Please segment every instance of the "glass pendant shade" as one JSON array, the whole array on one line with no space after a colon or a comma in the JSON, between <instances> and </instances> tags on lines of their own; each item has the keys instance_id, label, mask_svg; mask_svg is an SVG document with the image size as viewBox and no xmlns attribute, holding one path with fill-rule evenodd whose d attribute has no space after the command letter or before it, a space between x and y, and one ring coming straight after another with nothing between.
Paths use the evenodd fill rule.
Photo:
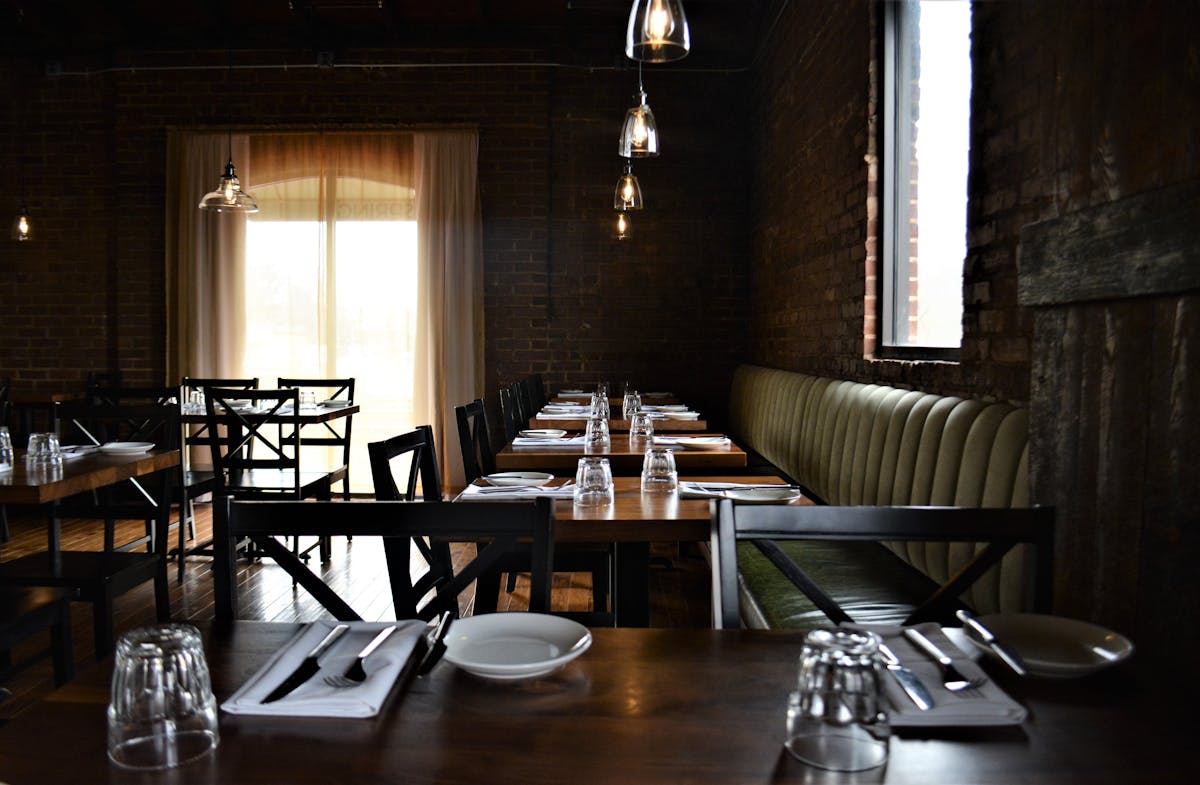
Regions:
<instances>
[{"instance_id":1,"label":"glass pendant shade","mask_svg":"<svg viewBox=\"0 0 1200 785\"><path fill-rule=\"evenodd\" d=\"M628 109L619 140L619 155L626 158L655 157L659 155L658 133L654 116L646 101L647 97L644 91L639 93L639 105Z\"/></svg>"},{"instance_id":2,"label":"glass pendant shade","mask_svg":"<svg viewBox=\"0 0 1200 785\"><path fill-rule=\"evenodd\" d=\"M28 210L23 203L17 215L13 222L11 232L11 239L21 242L32 240L33 235Z\"/></svg>"},{"instance_id":3,"label":"glass pendant shade","mask_svg":"<svg viewBox=\"0 0 1200 785\"><path fill-rule=\"evenodd\" d=\"M681 0L635 0L631 9L627 27L625 53L628 58L642 62L658 63L674 61L685 57L690 50L690 35Z\"/></svg>"},{"instance_id":4,"label":"glass pendant shade","mask_svg":"<svg viewBox=\"0 0 1200 785\"><path fill-rule=\"evenodd\" d=\"M631 168L627 165L625 172L620 178L614 192L614 210L637 210L642 209L643 205L642 195L639 182L636 176L632 174Z\"/></svg>"},{"instance_id":5,"label":"glass pendant shade","mask_svg":"<svg viewBox=\"0 0 1200 785\"><path fill-rule=\"evenodd\" d=\"M631 232L629 217L626 212L622 211L617 214L617 238L621 240L629 239Z\"/></svg>"},{"instance_id":6,"label":"glass pendant shade","mask_svg":"<svg viewBox=\"0 0 1200 785\"><path fill-rule=\"evenodd\" d=\"M206 194L199 203L199 208L219 212L238 212L253 213L258 211L257 203L249 193L242 190L231 157L227 163L225 170L215 190Z\"/></svg>"}]
</instances>

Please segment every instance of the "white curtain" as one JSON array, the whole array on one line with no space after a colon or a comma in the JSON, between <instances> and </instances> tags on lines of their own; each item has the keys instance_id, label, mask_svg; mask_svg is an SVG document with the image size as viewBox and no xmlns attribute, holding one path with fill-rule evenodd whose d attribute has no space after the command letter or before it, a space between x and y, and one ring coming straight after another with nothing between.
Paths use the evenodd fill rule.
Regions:
<instances>
[{"instance_id":1,"label":"white curtain","mask_svg":"<svg viewBox=\"0 0 1200 785\"><path fill-rule=\"evenodd\" d=\"M316 312L287 313L292 336L301 335L300 343L265 358L258 341L247 351L246 307L258 310L271 306L263 296L246 294L246 216L208 213L196 208L201 195L214 188L228 154L224 134L173 134L169 140L167 234L168 382L184 376L259 376L266 387L274 384L274 376L357 376L356 397L365 409L356 418L354 442L365 459L365 441L390 436L426 422L433 426L444 484L458 487L464 480L453 408L481 396L483 343L481 222L477 178L478 131L458 129L399 133L284 133L234 137L233 155L242 185L258 199L261 210L251 221L293 221L297 232L317 221L323 228L314 235L321 260L317 265L287 265L286 276L311 281L321 293ZM379 285L337 295L337 216L351 221L378 215L383 202L373 182L414 186L417 262L412 354L398 349L357 373L336 336L353 332L333 301L351 302L376 323L396 317L395 300L404 293ZM412 413L372 403L372 396L402 376L405 397L412 398ZM369 379L383 364L392 375L373 385ZM356 487L369 482L369 470L352 471ZM371 264L390 266L387 246ZM410 329L398 325L385 330L393 335ZM365 419L384 417L371 428ZM413 220L411 214L387 218Z\"/></svg>"},{"instance_id":2,"label":"white curtain","mask_svg":"<svg viewBox=\"0 0 1200 785\"><path fill-rule=\"evenodd\" d=\"M418 314L414 408L417 418L432 423L442 465L443 482L457 488L465 483L454 408L482 396L484 329L482 301L482 249L480 205L477 178L478 134L474 129L415 133L414 140L418 237Z\"/></svg>"},{"instance_id":3,"label":"white curtain","mask_svg":"<svg viewBox=\"0 0 1200 785\"><path fill-rule=\"evenodd\" d=\"M231 151L244 184L250 166L248 137L241 135L174 132L168 138L166 209L167 384L176 384L183 376L230 377L239 375L244 350L245 270L245 216L234 213L213 213L197 208L201 197L216 187Z\"/></svg>"}]
</instances>

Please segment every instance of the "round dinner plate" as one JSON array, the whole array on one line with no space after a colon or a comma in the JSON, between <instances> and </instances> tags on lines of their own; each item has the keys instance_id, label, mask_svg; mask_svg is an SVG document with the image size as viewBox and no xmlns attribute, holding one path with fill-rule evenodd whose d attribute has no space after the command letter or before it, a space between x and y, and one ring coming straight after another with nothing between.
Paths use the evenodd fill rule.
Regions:
<instances>
[{"instance_id":1,"label":"round dinner plate","mask_svg":"<svg viewBox=\"0 0 1200 785\"><path fill-rule=\"evenodd\" d=\"M725 497L743 503L774 503L789 502L800 497L801 493L797 489L784 486L778 488L731 488L724 493Z\"/></svg>"},{"instance_id":2,"label":"round dinner plate","mask_svg":"<svg viewBox=\"0 0 1200 785\"><path fill-rule=\"evenodd\" d=\"M699 412L677 411L662 411L661 413L667 418L676 420L687 421L694 421L699 419Z\"/></svg>"},{"instance_id":3,"label":"round dinner plate","mask_svg":"<svg viewBox=\"0 0 1200 785\"><path fill-rule=\"evenodd\" d=\"M561 438L566 436L567 431L560 429L529 429L520 431L519 436L527 438Z\"/></svg>"},{"instance_id":4,"label":"round dinner plate","mask_svg":"<svg viewBox=\"0 0 1200 785\"><path fill-rule=\"evenodd\" d=\"M109 442L99 446L99 451L103 453L114 454L139 453L148 451L155 446L153 442Z\"/></svg>"},{"instance_id":5,"label":"round dinner plate","mask_svg":"<svg viewBox=\"0 0 1200 785\"><path fill-rule=\"evenodd\" d=\"M506 612L467 617L453 621L446 641L445 660L475 675L491 679L508 680L531 679L549 674L577 657L589 648L593 639L587 628L572 620L545 614L522 612Z\"/></svg>"},{"instance_id":6,"label":"round dinner plate","mask_svg":"<svg viewBox=\"0 0 1200 785\"><path fill-rule=\"evenodd\" d=\"M1126 637L1102 627L1085 621L1052 615L1040 614L1011 613L980 616L979 621L1001 641L1019 654L1025 663L1030 675L1048 678L1074 678L1084 676L1119 663L1133 654L1134 646ZM989 654L990 650L980 642L970 628L965 628L965 638Z\"/></svg>"},{"instance_id":7,"label":"round dinner plate","mask_svg":"<svg viewBox=\"0 0 1200 785\"><path fill-rule=\"evenodd\" d=\"M705 450L719 449L730 445L730 441L727 437L719 436L710 436L708 437L695 437L678 439L676 443L686 449Z\"/></svg>"},{"instance_id":8,"label":"round dinner plate","mask_svg":"<svg viewBox=\"0 0 1200 785\"><path fill-rule=\"evenodd\" d=\"M494 486L542 486L554 479L554 475L540 472L524 471L513 471L486 475L485 479Z\"/></svg>"}]
</instances>

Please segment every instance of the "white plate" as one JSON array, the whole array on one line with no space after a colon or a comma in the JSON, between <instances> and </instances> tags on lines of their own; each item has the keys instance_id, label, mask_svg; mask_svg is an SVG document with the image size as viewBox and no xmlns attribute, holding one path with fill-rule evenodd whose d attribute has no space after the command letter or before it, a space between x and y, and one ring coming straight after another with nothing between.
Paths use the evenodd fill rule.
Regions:
<instances>
[{"instance_id":1,"label":"white plate","mask_svg":"<svg viewBox=\"0 0 1200 785\"><path fill-rule=\"evenodd\" d=\"M536 678L553 672L586 651L592 643L591 633L579 623L557 616L524 612L503 612L485 614L456 620L452 623L446 642L445 660L475 675L490 679L511 680Z\"/></svg>"},{"instance_id":2,"label":"white plate","mask_svg":"<svg viewBox=\"0 0 1200 785\"><path fill-rule=\"evenodd\" d=\"M676 411L663 411L662 413L666 418L684 421L692 421L699 420L699 412Z\"/></svg>"},{"instance_id":3,"label":"white plate","mask_svg":"<svg viewBox=\"0 0 1200 785\"><path fill-rule=\"evenodd\" d=\"M486 475L485 479L495 486L542 486L554 479L554 475L540 472L522 471L514 471Z\"/></svg>"},{"instance_id":4,"label":"white plate","mask_svg":"<svg viewBox=\"0 0 1200 785\"><path fill-rule=\"evenodd\" d=\"M685 405L657 405L653 407L654 409L665 413L672 412L687 412L689 408Z\"/></svg>"},{"instance_id":5,"label":"white plate","mask_svg":"<svg viewBox=\"0 0 1200 785\"><path fill-rule=\"evenodd\" d=\"M104 444L99 447L99 452L110 454L120 454L139 453L148 451L155 446L153 442L110 442Z\"/></svg>"},{"instance_id":6,"label":"white plate","mask_svg":"<svg viewBox=\"0 0 1200 785\"><path fill-rule=\"evenodd\" d=\"M319 403L318 406L328 408L337 408L352 406L352 401L342 400L327 400Z\"/></svg>"},{"instance_id":7,"label":"white plate","mask_svg":"<svg viewBox=\"0 0 1200 785\"><path fill-rule=\"evenodd\" d=\"M1134 645L1124 636L1089 622L1054 615L1013 613L981 616L980 621L1001 641L1016 651L1024 660L1030 675L1051 678L1072 678L1084 676L1119 663L1133 654ZM977 641L975 634L968 629L965 638L991 655L990 650Z\"/></svg>"},{"instance_id":8,"label":"white plate","mask_svg":"<svg viewBox=\"0 0 1200 785\"><path fill-rule=\"evenodd\" d=\"M778 488L731 488L725 492L724 497L744 503L778 503L789 502L800 497L801 493L797 489L788 487Z\"/></svg>"},{"instance_id":9,"label":"white plate","mask_svg":"<svg viewBox=\"0 0 1200 785\"><path fill-rule=\"evenodd\" d=\"M731 444L727 437L719 436L711 436L707 437L702 437L680 438L675 442L680 446L688 449L705 450L719 449L727 447Z\"/></svg>"},{"instance_id":10,"label":"white plate","mask_svg":"<svg viewBox=\"0 0 1200 785\"><path fill-rule=\"evenodd\" d=\"M560 429L529 429L520 431L519 436L527 438L561 438L566 436L567 431Z\"/></svg>"}]
</instances>

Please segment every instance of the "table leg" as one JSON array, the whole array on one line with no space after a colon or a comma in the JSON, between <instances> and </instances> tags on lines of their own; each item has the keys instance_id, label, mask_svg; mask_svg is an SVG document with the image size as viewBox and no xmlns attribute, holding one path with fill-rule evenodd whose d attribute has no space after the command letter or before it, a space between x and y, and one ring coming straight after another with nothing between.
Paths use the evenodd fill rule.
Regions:
<instances>
[{"instance_id":1,"label":"table leg","mask_svg":"<svg viewBox=\"0 0 1200 785\"><path fill-rule=\"evenodd\" d=\"M649 542L621 542L616 544L614 555L616 561L615 578L613 588L613 608L616 627L648 627L650 622L649 615Z\"/></svg>"},{"instance_id":2,"label":"table leg","mask_svg":"<svg viewBox=\"0 0 1200 785\"><path fill-rule=\"evenodd\" d=\"M212 511L213 539L212 543L213 557L212 567L214 586L214 615L217 623L228 623L236 618L237 594L235 564L236 552L235 543L230 539L228 527L228 499L217 497L213 499Z\"/></svg>"}]
</instances>

